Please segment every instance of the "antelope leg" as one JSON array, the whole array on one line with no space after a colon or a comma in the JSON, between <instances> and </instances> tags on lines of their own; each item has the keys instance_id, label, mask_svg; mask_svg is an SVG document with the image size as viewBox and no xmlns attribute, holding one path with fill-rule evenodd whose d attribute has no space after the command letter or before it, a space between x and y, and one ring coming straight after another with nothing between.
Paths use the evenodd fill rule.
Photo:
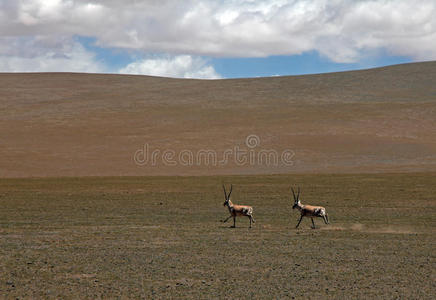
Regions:
<instances>
[{"instance_id":1,"label":"antelope leg","mask_svg":"<svg viewBox=\"0 0 436 300\"><path fill-rule=\"evenodd\" d=\"M220 221L224 223L228 221L232 216L231 214L229 217L224 220Z\"/></svg>"},{"instance_id":2,"label":"antelope leg","mask_svg":"<svg viewBox=\"0 0 436 300\"><path fill-rule=\"evenodd\" d=\"M298 228L302 220L303 216L302 214L297 225L296 224L296 228Z\"/></svg>"}]
</instances>

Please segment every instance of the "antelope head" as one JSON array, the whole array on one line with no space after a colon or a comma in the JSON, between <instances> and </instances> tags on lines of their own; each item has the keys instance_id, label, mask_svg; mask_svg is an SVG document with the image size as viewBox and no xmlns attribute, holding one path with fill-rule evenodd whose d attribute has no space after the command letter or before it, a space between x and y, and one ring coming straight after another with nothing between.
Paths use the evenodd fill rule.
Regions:
<instances>
[{"instance_id":1,"label":"antelope head","mask_svg":"<svg viewBox=\"0 0 436 300\"><path fill-rule=\"evenodd\" d=\"M230 192L227 194L226 190L224 185L223 184L223 188L225 199L225 203L224 201L223 206L230 206L230 198L232 191L232 186L231 184Z\"/></svg>"},{"instance_id":2,"label":"antelope head","mask_svg":"<svg viewBox=\"0 0 436 300\"><path fill-rule=\"evenodd\" d=\"M294 189L291 186L291 190L293 195L294 200L294 204L292 208L292 209L296 209L297 208L301 205L299 198L300 194L300 187L298 187L297 194L296 196Z\"/></svg>"}]
</instances>

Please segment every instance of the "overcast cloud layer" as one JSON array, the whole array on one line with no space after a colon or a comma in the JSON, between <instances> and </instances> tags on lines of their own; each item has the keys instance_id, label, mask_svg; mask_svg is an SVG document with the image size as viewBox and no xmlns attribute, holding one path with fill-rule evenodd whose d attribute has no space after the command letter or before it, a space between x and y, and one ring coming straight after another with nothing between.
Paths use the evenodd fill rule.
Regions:
<instances>
[{"instance_id":1,"label":"overcast cloud layer","mask_svg":"<svg viewBox=\"0 0 436 300\"><path fill-rule=\"evenodd\" d=\"M263 57L273 55L292 55L314 50L334 62L358 62L365 54L379 48L393 55L409 56L414 60L435 60L436 54L436 0L413 1L409 0L375 1L316 0L312 1L297 0L245 1L241 0L207 1L169 1L163 0L133 1L97 0L93 1L75 0L0 0L0 71L63 71L114 72L109 67L98 62L91 50L85 48L73 37L78 36L94 37L99 48L119 48L144 54L141 59L117 71L181 77L216 78L220 76L200 56L225 57ZM156 58L156 54L162 54L162 58Z\"/></svg>"}]
</instances>

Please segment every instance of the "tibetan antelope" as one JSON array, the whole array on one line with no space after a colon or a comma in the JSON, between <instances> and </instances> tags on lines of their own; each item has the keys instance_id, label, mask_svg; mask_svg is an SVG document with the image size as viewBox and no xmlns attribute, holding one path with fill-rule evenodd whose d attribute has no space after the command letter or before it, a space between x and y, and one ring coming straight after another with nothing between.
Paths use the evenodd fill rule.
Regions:
<instances>
[{"instance_id":1,"label":"tibetan antelope","mask_svg":"<svg viewBox=\"0 0 436 300\"><path fill-rule=\"evenodd\" d=\"M312 222L313 227L311 228L315 229L314 217L320 217L324 219L325 224L329 224L328 216L324 207L318 206L304 205L300 202L299 198L300 194L300 189L298 186L297 196L295 193L293 188L291 186L291 190L293 195L294 200L293 209L297 209L296 208L300 211L301 215L297 225L296 224L296 228L298 228L304 216L305 217L310 217Z\"/></svg>"},{"instance_id":2,"label":"tibetan antelope","mask_svg":"<svg viewBox=\"0 0 436 300\"><path fill-rule=\"evenodd\" d=\"M229 194L227 194L224 184L223 187L225 197L225 201L223 205L228 207L230 214L230 216L226 219L221 221L223 222L227 222L232 216L233 218L234 223L232 227L233 228L235 228L236 217L239 216L245 216L249 218L250 222L250 228L252 227L252 223L255 223L253 216L253 209L251 206L239 205L233 204L230 198L232 191L232 184L231 186Z\"/></svg>"}]
</instances>

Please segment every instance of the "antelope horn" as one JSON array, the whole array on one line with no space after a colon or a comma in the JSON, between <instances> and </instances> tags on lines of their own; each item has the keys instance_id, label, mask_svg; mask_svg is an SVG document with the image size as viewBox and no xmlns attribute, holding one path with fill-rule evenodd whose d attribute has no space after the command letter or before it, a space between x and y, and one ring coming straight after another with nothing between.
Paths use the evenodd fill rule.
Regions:
<instances>
[{"instance_id":1,"label":"antelope horn","mask_svg":"<svg viewBox=\"0 0 436 300\"><path fill-rule=\"evenodd\" d=\"M294 201L296 201L297 200L293 187L291 187L292 195L293 193Z\"/></svg>"},{"instance_id":2,"label":"antelope horn","mask_svg":"<svg viewBox=\"0 0 436 300\"><path fill-rule=\"evenodd\" d=\"M225 197L226 201L227 199L227 195L226 190L224 185L222 185Z\"/></svg>"},{"instance_id":3,"label":"antelope horn","mask_svg":"<svg viewBox=\"0 0 436 300\"><path fill-rule=\"evenodd\" d=\"M232 192L232 184L230 190L228 197L229 200L230 198L230 196Z\"/></svg>"},{"instance_id":4,"label":"antelope horn","mask_svg":"<svg viewBox=\"0 0 436 300\"><path fill-rule=\"evenodd\" d=\"M300 191L300 187L298 187L297 201L298 199L299 201Z\"/></svg>"}]
</instances>

